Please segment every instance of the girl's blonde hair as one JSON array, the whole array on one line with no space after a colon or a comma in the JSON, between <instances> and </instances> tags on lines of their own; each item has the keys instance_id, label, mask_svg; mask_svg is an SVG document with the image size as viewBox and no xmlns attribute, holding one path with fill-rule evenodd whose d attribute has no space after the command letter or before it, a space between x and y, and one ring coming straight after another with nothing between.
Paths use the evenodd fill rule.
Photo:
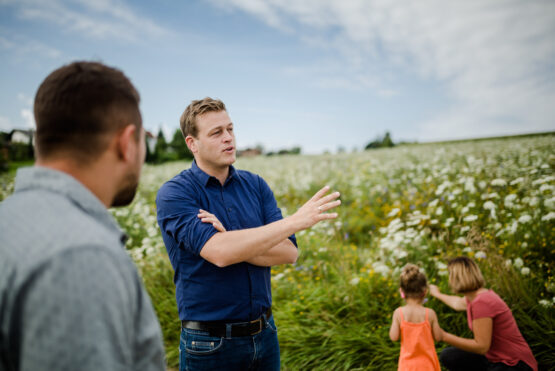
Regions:
<instances>
[{"instance_id":1,"label":"girl's blonde hair","mask_svg":"<svg viewBox=\"0 0 555 371\"><path fill-rule=\"evenodd\" d=\"M404 267L400 277L400 286L402 290L407 298L421 298L425 292L428 286L427 281L425 274L421 272L419 266L409 263Z\"/></svg>"},{"instance_id":2,"label":"girl's blonde hair","mask_svg":"<svg viewBox=\"0 0 555 371\"><path fill-rule=\"evenodd\" d=\"M452 290L456 293L462 294L474 291L484 287L485 281L481 272L477 264L471 259L467 257L457 257L448 261L449 283Z\"/></svg>"}]
</instances>

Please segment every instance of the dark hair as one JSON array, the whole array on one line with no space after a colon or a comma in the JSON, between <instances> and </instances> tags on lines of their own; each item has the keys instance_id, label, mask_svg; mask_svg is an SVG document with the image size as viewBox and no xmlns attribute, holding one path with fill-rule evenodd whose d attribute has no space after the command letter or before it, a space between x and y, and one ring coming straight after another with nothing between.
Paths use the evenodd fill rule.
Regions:
<instances>
[{"instance_id":1,"label":"dark hair","mask_svg":"<svg viewBox=\"0 0 555 371\"><path fill-rule=\"evenodd\" d=\"M139 107L140 98L138 92L122 71L96 62L79 61L59 68L48 75L39 87L35 97L34 110L36 125L36 146L37 158L50 158L61 155L70 155L81 161L90 161L105 150L109 143L110 135L130 124L134 124L139 128L143 126ZM137 141L141 131L137 130Z\"/></svg>"},{"instance_id":2,"label":"dark hair","mask_svg":"<svg viewBox=\"0 0 555 371\"><path fill-rule=\"evenodd\" d=\"M200 100L194 100L187 106L180 119L180 125L182 133L185 139L189 135L197 139L198 132L197 121L197 117L208 112L215 112L226 111L225 104L220 100L207 97Z\"/></svg>"},{"instance_id":3,"label":"dark hair","mask_svg":"<svg viewBox=\"0 0 555 371\"><path fill-rule=\"evenodd\" d=\"M408 298L421 298L428 286L426 276L420 270L418 266L409 263L404 267L400 277L400 286L403 291Z\"/></svg>"}]
</instances>

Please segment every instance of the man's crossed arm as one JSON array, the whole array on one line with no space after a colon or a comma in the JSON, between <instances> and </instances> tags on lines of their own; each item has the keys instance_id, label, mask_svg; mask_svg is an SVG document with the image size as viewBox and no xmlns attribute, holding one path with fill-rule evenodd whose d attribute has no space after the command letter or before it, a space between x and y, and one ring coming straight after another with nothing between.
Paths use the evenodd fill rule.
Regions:
<instances>
[{"instance_id":1,"label":"man's crossed arm","mask_svg":"<svg viewBox=\"0 0 555 371\"><path fill-rule=\"evenodd\" d=\"M326 186L320 190L294 214L278 221L259 227L233 231L227 231L215 216L201 209L198 216L203 222L210 223L219 231L209 239L203 247L200 253L201 257L218 266L223 267L241 262L248 262L255 265L268 266L286 263L292 263L296 261L298 254L296 247L287 237L293 234L311 227L321 221L337 218L338 214L325 212L340 205L339 192L328 194L330 188Z\"/></svg>"}]
</instances>

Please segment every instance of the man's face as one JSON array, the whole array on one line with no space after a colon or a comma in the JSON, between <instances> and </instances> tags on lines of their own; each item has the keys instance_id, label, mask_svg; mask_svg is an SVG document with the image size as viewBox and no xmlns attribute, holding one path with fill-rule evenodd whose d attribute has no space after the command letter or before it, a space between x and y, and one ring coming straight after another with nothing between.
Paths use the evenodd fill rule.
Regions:
<instances>
[{"instance_id":1,"label":"man's face","mask_svg":"<svg viewBox=\"0 0 555 371\"><path fill-rule=\"evenodd\" d=\"M146 152L146 145L144 128L140 127L140 137L137 143L133 142L133 145L137 145L136 152L137 155L134 162L130 164L128 172L125 177L122 185L118 193L116 194L112 203L112 207L125 206L131 203L134 198L139 182L140 175L143 163L144 163Z\"/></svg>"},{"instance_id":2,"label":"man's face","mask_svg":"<svg viewBox=\"0 0 555 371\"><path fill-rule=\"evenodd\" d=\"M197 138L192 138L192 142L191 149L199 165L203 165L209 170L220 170L226 168L235 162L236 158L235 138L233 130L233 124L226 110L218 112L208 112L197 117L197 125L198 133Z\"/></svg>"}]
</instances>

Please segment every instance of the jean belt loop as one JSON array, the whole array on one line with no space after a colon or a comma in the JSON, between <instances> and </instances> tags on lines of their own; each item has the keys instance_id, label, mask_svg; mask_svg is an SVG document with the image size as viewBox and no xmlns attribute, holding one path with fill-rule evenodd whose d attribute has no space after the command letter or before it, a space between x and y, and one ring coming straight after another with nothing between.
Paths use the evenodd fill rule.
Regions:
<instances>
[{"instance_id":1,"label":"jean belt loop","mask_svg":"<svg viewBox=\"0 0 555 371\"><path fill-rule=\"evenodd\" d=\"M227 339L231 338L232 326L232 324L228 323L226 325L226 337Z\"/></svg>"}]
</instances>

